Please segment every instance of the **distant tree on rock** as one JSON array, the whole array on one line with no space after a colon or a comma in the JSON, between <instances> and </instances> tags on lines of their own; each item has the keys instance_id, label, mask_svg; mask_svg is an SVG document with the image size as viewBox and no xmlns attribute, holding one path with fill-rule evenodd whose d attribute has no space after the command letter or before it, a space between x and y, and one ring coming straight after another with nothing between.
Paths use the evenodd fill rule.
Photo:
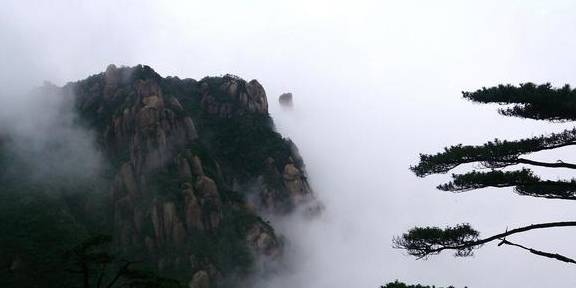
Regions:
<instances>
[{"instance_id":1,"label":"distant tree on rock","mask_svg":"<svg viewBox=\"0 0 576 288\"><path fill-rule=\"evenodd\" d=\"M557 133L510 141L497 139L478 146L465 145L461 144L445 148L442 152L435 154L420 154L420 163L410 168L418 177L446 173L462 164L475 163L479 165L479 169L463 174L452 174L452 181L438 186L441 191L462 192L487 187L513 187L514 192L520 195L551 199L576 200L576 179L562 180L550 180L539 177L528 167L532 166L551 168L559 168L576 169L576 164L559 160L555 162L544 162L532 160L525 156L535 152L554 149L567 146L576 145L576 128ZM480 233L467 224L461 224L448 228L430 227L416 227L393 239L394 247L406 250L410 255L423 258L448 250L454 251L456 256L471 256L474 250L489 242L498 241L498 246L504 245L517 247L536 255L576 264L575 260L559 254L537 250L506 240L507 236L541 229L576 226L576 221L566 221L535 224L508 230L496 235L480 239ZM556 122L576 121L576 92L567 85L561 88L553 88L550 84L538 85L526 83L519 86L505 85L489 88L483 88L474 92L462 92L465 99L480 103L495 103L507 106L498 110L501 115ZM527 167L504 171L501 169L522 164Z\"/></svg>"}]
</instances>

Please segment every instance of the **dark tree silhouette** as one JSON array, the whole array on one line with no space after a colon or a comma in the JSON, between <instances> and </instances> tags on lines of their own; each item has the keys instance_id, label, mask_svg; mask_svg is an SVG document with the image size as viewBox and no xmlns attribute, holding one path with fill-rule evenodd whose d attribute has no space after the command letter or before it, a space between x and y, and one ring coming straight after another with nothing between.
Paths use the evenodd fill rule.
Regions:
<instances>
[{"instance_id":1,"label":"dark tree silhouette","mask_svg":"<svg viewBox=\"0 0 576 288\"><path fill-rule=\"evenodd\" d=\"M524 156L535 152L554 149L567 146L576 145L576 128L558 133L512 141L496 139L479 146L457 145L445 148L443 152L431 155L421 154L419 163L410 168L417 176L424 177L433 174L444 174L462 164L473 163L479 164L478 170L484 169L488 171L473 171L463 174L452 174L452 181L438 186L441 191L462 192L487 187L512 187L517 194L521 195L554 199L576 200L576 180L543 180L527 167L510 171L501 171L502 168L517 165L536 166L540 167L576 169L576 164L561 161L551 162L542 162L529 159ZM509 230L486 238L479 238L480 233L467 224L444 228L432 227L416 227L393 239L394 247L406 250L410 255L420 258L426 258L446 250L453 250L456 256L471 256L474 250L489 242L499 241L498 246L504 245L518 247L536 255L575 264L575 260L559 254L546 252L530 248L507 240L507 236L539 229L576 226L576 221L534 224ZM562 121L576 121L576 92L567 85L560 89L554 88L548 83L543 85L536 85L532 83L526 83L519 86L505 85L489 88L483 88L474 92L463 92L463 97L474 102L487 103L507 104L506 108L498 109L501 115L557 122Z\"/></svg>"},{"instance_id":2,"label":"dark tree silhouette","mask_svg":"<svg viewBox=\"0 0 576 288\"><path fill-rule=\"evenodd\" d=\"M182 286L177 281L157 276L153 273L133 268L139 262L122 259L111 254L111 237L104 235L96 235L84 241L66 253L65 257L71 267L66 270L70 273L80 275L83 288L120 288L124 287L131 288L177 288Z\"/></svg>"}]
</instances>

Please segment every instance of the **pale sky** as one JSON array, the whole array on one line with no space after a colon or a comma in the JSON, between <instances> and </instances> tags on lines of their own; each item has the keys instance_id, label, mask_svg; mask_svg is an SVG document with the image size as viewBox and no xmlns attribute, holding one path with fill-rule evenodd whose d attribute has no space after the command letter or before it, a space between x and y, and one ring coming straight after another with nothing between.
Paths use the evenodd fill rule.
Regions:
<instances>
[{"instance_id":1,"label":"pale sky","mask_svg":"<svg viewBox=\"0 0 576 288\"><path fill-rule=\"evenodd\" d=\"M266 89L271 105L270 109L280 131L298 144L307 165L313 187L327 209L319 219L305 222L296 217L278 225L291 242L292 270L261 285L265 287L304 287L323 288L372 287L397 279L405 282L475 288L504 287L575 287L574 267L514 249L487 245L472 258L455 258L447 253L421 262L391 248L391 239L414 225L445 225L469 222L486 236L517 226L546 221L573 220L575 210L570 202L519 197L509 189L488 189L453 195L433 187L449 179L444 175L420 179L411 174L407 167L416 163L419 153L434 153L451 144L478 144L497 138L517 139L572 127L572 123L558 124L500 117L493 106L476 105L462 100L460 92L502 83L549 82L557 86L569 83L576 87L576 3L570 1L190 1L5 1L0 12L0 85L4 91L24 85L38 85L45 79L61 85L103 71L108 64L127 65L148 64L161 74L200 79L207 75L235 74L247 79L258 79ZM527 234L513 239L523 244L576 257L573 241L576 231L568 229ZM285 91L294 93L295 109L289 112L278 108L277 97ZM536 155L540 159L576 160L567 149L559 152ZM561 176L570 177L569 171L556 170L543 174L553 179ZM6 91L0 99L4 109L16 101Z\"/></svg>"}]
</instances>

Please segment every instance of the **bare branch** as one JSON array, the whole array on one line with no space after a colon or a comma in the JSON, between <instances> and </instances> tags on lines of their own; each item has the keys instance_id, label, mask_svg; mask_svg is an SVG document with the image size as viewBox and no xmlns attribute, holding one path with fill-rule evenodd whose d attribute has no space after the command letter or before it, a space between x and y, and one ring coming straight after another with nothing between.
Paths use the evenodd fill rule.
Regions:
<instances>
[{"instance_id":1,"label":"bare branch","mask_svg":"<svg viewBox=\"0 0 576 288\"><path fill-rule=\"evenodd\" d=\"M498 246L504 245L508 245L518 247L528 251L533 254L549 258L568 263L576 264L576 260L567 257L560 254L555 253L551 253L538 250L526 247L519 244L513 243L505 239L501 239L501 243L498 244Z\"/></svg>"}]
</instances>

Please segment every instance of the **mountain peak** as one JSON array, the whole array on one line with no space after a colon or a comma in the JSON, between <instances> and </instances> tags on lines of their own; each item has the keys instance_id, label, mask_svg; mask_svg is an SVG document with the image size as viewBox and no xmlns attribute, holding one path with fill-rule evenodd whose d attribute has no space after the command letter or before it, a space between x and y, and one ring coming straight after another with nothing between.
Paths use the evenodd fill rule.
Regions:
<instances>
[{"instance_id":1,"label":"mountain peak","mask_svg":"<svg viewBox=\"0 0 576 288\"><path fill-rule=\"evenodd\" d=\"M281 216L291 212L296 206L313 199L303 162L294 144L277 133L268 111L268 104L265 90L257 80L246 81L237 76L227 75L196 80L161 76L148 66L120 67L109 65L104 72L68 84L61 88L55 87L49 88L74 100L73 108L82 127L87 127L95 136L98 147L106 161L105 185L100 185L98 192L74 201L63 199L57 203L66 214L70 223L77 223L70 230L82 228L86 231L103 231L111 236L121 257L141 259L158 274L191 283L211 283L210 287L227 282L227 276L247 275L256 268L255 262L272 263L280 260L283 244L273 228L262 216L272 214ZM85 209L93 203L102 203L97 214ZM30 259L17 252L14 259ZM101 223L96 230L90 223Z\"/></svg>"}]
</instances>

